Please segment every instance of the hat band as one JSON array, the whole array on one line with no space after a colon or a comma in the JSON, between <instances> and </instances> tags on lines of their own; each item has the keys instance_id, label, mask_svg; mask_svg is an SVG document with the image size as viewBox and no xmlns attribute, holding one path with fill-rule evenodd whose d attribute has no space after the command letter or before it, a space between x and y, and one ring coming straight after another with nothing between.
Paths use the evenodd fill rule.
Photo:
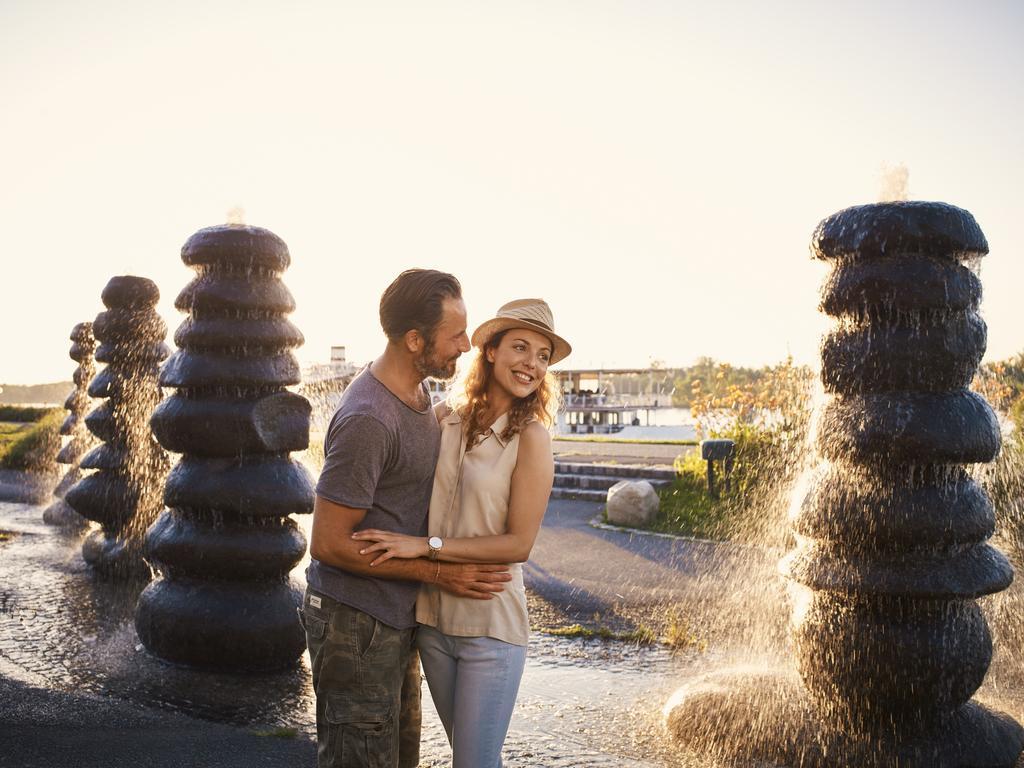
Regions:
<instances>
[{"instance_id":1,"label":"hat band","mask_svg":"<svg viewBox=\"0 0 1024 768\"><path fill-rule=\"evenodd\" d=\"M505 319L514 320L528 323L542 328L550 333L554 333L553 329L543 321L534 318L518 317L508 315L504 315Z\"/></svg>"}]
</instances>

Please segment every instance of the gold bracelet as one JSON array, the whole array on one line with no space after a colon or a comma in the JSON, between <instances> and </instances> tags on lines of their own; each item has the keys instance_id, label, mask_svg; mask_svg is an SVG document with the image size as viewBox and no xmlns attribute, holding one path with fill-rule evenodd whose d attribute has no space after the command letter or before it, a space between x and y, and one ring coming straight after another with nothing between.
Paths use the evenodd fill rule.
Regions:
<instances>
[{"instance_id":1,"label":"gold bracelet","mask_svg":"<svg viewBox=\"0 0 1024 768\"><path fill-rule=\"evenodd\" d=\"M437 583L438 581L440 570L441 565L440 560L436 561L437 565L433 581L433 583Z\"/></svg>"}]
</instances>

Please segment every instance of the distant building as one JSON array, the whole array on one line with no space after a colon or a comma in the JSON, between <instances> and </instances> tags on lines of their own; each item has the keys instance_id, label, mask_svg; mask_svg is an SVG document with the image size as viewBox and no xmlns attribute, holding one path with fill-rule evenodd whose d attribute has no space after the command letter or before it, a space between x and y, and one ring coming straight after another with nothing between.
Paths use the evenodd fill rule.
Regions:
<instances>
[{"instance_id":1,"label":"distant building","mask_svg":"<svg viewBox=\"0 0 1024 768\"><path fill-rule=\"evenodd\" d=\"M329 382L343 379L345 386L359 368L346 360L346 346L332 346L330 353L330 362L323 364L312 364L305 369L303 376L304 382L311 383Z\"/></svg>"},{"instance_id":2,"label":"distant building","mask_svg":"<svg viewBox=\"0 0 1024 768\"><path fill-rule=\"evenodd\" d=\"M361 366L357 366L347 361L345 346L332 346L329 363L317 363L310 365L303 370L302 381L298 391L309 400L313 408L312 421L312 432L319 434L324 430L339 402L342 394Z\"/></svg>"},{"instance_id":3,"label":"distant building","mask_svg":"<svg viewBox=\"0 0 1024 768\"><path fill-rule=\"evenodd\" d=\"M562 391L563 403L556 424L556 432L563 434L611 434L619 432L628 427L641 425L640 412L644 413L646 424L650 423L651 412L672 405L672 391L666 391L665 372L657 369L568 369L553 372Z\"/></svg>"}]
</instances>

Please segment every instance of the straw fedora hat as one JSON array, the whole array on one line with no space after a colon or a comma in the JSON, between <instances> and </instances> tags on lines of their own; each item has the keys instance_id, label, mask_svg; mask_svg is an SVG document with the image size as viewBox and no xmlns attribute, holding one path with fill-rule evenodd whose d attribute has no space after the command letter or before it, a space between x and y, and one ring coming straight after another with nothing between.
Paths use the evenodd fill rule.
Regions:
<instances>
[{"instance_id":1,"label":"straw fedora hat","mask_svg":"<svg viewBox=\"0 0 1024 768\"><path fill-rule=\"evenodd\" d=\"M542 299L531 298L512 301L505 304L497 312L495 317L483 323L473 332L471 340L473 345L482 349L495 333L514 328L523 328L535 331L547 337L553 345L549 364L553 364L569 355L571 351L571 345L563 338L555 333L553 315L549 305Z\"/></svg>"}]
</instances>

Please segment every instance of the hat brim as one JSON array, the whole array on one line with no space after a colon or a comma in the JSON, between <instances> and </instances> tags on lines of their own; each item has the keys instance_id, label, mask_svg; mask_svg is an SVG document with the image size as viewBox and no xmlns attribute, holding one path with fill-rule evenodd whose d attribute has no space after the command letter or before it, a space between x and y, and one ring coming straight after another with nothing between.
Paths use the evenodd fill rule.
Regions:
<instances>
[{"instance_id":1,"label":"hat brim","mask_svg":"<svg viewBox=\"0 0 1024 768\"><path fill-rule=\"evenodd\" d=\"M506 330L521 328L531 330L548 338L553 346L548 365L553 365L568 356L572 350L571 345L564 339L542 325L530 322L529 320L513 318L493 318L480 325L472 334L471 343L481 349L496 334Z\"/></svg>"}]
</instances>

